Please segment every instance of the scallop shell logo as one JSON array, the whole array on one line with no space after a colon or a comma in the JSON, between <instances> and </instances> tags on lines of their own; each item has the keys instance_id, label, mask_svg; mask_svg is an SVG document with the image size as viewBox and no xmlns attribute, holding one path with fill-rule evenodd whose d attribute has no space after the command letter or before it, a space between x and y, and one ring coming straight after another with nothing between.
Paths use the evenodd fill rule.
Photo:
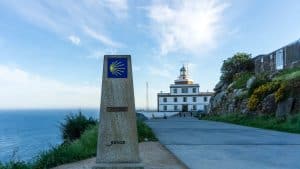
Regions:
<instances>
[{"instance_id":1,"label":"scallop shell logo","mask_svg":"<svg viewBox=\"0 0 300 169\"><path fill-rule=\"evenodd\" d=\"M117 60L117 61L112 62L109 67L110 72L115 76L121 76L125 71L125 64Z\"/></svg>"}]
</instances>

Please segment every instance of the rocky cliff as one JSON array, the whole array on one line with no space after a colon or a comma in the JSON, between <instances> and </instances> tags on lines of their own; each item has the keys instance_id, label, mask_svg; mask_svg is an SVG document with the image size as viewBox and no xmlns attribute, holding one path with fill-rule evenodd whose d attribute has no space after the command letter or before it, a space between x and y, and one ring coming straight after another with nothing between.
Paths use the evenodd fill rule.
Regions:
<instances>
[{"instance_id":1,"label":"rocky cliff","mask_svg":"<svg viewBox=\"0 0 300 169\"><path fill-rule=\"evenodd\" d=\"M242 113L243 114L262 114L273 115L280 118L285 117L290 114L300 113L300 68L295 68L293 69L280 71L275 73L254 74L254 72L245 72L235 73L233 80L229 83L222 80L214 87L215 93L211 100L207 111L211 114Z\"/></svg>"}]
</instances>

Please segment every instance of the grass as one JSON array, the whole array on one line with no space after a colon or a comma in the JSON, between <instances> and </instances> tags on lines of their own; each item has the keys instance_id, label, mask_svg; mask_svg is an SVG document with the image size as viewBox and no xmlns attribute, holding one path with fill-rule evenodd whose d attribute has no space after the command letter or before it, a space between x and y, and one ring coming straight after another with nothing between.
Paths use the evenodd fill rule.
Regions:
<instances>
[{"instance_id":1,"label":"grass","mask_svg":"<svg viewBox=\"0 0 300 169\"><path fill-rule=\"evenodd\" d=\"M274 80L287 81L296 79L300 79L300 68L294 68L290 69L282 70L274 79Z\"/></svg>"},{"instance_id":2,"label":"grass","mask_svg":"<svg viewBox=\"0 0 300 169\"><path fill-rule=\"evenodd\" d=\"M234 79L234 83L232 87L235 89L239 89L246 88L247 81L248 81L251 76L253 76L253 73L249 72L242 72L244 73L237 74L235 78Z\"/></svg>"},{"instance_id":3,"label":"grass","mask_svg":"<svg viewBox=\"0 0 300 169\"><path fill-rule=\"evenodd\" d=\"M157 141L157 139L154 134L151 128L149 127L143 122L139 120L137 122L138 137L138 141L140 142L145 141Z\"/></svg>"},{"instance_id":4,"label":"grass","mask_svg":"<svg viewBox=\"0 0 300 169\"><path fill-rule=\"evenodd\" d=\"M207 120L218 121L225 122L242 125L260 128L287 132L296 133L300 133L300 113L293 115L289 116L285 119L279 119L272 116L260 115L262 116L252 115L246 115L234 113L230 113L232 114L220 115L214 115L206 116L200 119Z\"/></svg>"},{"instance_id":5,"label":"grass","mask_svg":"<svg viewBox=\"0 0 300 169\"><path fill-rule=\"evenodd\" d=\"M98 126L95 125L88 129L82 134L80 138L72 142L68 143L64 143L58 146L53 147L46 151L42 152L34 158L33 162L15 161L11 161L7 163L3 164L0 163L0 169L46 169L67 163L68 163L85 159L92 157L96 155L97 140ZM155 141L157 140L154 134L151 129L145 123L141 121L137 121L138 137L139 142L146 141Z\"/></svg>"}]
</instances>

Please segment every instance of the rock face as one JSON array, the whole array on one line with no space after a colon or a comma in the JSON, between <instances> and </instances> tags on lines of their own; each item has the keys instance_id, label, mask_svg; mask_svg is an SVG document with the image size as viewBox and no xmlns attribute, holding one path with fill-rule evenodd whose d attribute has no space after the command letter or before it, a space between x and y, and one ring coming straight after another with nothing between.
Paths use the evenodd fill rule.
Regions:
<instances>
[{"instance_id":1,"label":"rock face","mask_svg":"<svg viewBox=\"0 0 300 169\"><path fill-rule=\"evenodd\" d=\"M276 117L284 117L289 113L291 112L293 106L294 100L293 98L289 98L279 103L277 107L276 113Z\"/></svg>"},{"instance_id":2,"label":"rock face","mask_svg":"<svg viewBox=\"0 0 300 169\"><path fill-rule=\"evenodd\" d=\"M275 100L275 95L273 94L269 94L271 95L266 96L261 103L261 110L257 110L259 111L263 114L274 114L276 112L276 108L277 106Z\"/></svg>"},{"instance_id":3,"label":"rock face","mask_svg":"<svg viewBox=\"0 0 300 169\"><path fill-rule=\"evenodd\" d=\"M247 81L246 86L247 87L245 88L250 89L254 82L255 82L256 78L257 77L253 76Z\"/></svg>"}]
</instances>

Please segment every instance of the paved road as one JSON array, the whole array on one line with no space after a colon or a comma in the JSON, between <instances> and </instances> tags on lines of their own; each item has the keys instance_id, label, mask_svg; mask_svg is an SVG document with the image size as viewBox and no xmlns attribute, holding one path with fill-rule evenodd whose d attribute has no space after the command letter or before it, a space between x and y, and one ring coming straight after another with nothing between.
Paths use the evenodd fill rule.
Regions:
<instances>
[{"instance_id":1,"label":"paved road","mask_svg":"<svg viewBox=\"0 0 300 169\"><path fill-rule=\"evenodd\" d=\"M173 117L175 118L150 120L146 122L154 131L160 142L164 145L179 159L187 166L191 169L275 169L300 169L300 134L293 134L253 128L218 122L199 120L192 118L183 118Z\"/></svg>"}]
</instances>

